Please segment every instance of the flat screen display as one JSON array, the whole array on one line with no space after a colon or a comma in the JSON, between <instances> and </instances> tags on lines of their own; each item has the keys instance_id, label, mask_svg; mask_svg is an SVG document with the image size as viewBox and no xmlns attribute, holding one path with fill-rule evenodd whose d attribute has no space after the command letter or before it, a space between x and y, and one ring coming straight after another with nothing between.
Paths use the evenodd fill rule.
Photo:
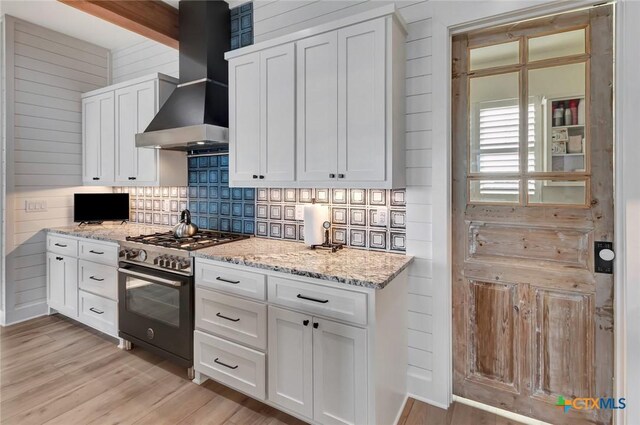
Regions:
<instances>
[{"instance_id":1,"label":"flat screen display","mask_svg":"<svg viewBox=\"0 0 640 425\"><path fill-rule=\"evenodd\" d=\"M74 222L91 222L114 221L120 221L129 220L129 193L76 193L74 196Z\"/></svg>"}]
</instances>

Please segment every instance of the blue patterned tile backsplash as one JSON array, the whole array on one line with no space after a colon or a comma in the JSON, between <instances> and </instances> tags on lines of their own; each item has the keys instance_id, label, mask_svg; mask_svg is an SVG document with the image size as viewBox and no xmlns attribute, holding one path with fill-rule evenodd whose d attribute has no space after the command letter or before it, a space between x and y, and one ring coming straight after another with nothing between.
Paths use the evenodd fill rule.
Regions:
<instances>
[{"instance_id":1,"label":"blue patterned tile backsplash","mask_svg":"<svg viewBox=\"0 0 640 425\"><path fill-rule=\"evenodd\" d=\"M218 156L198 157L188 158L188 187L127 187L115 188L116 192L130 192L131 208L130 221L149 224L174 225L178 223L181 210L189 208L193 221L199 228L249 234L255 234L255 201L256 197L254 188L229 188L228 154Z\"/></svg>"}]
</instances>

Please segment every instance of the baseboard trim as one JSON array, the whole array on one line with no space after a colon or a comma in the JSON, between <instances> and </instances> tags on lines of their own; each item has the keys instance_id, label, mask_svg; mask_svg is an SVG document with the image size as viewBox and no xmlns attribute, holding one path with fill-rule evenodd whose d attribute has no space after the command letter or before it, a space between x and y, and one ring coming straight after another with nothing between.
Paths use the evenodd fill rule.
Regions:
<instances>
[{"instance_id":1,"label":"baseboard trim","mask_svg":"<svg viewBox=\"0 0 640 425\"><path fill-rule=\"evenodd\" d=\"M468 405L477 409L487 411L499 416L525 424L530 425L554 425L549 423L539 420L515 413L492 406L488 405L473 400L467 399L453 394L453 401L463 404Z\"/></svg>"},{"instance_id":2,"label":"baseboard trim","mask_svg":"<svg viewBox=\"0 0 640 425\"><path fill-rule=\"evenodd\" d=\"M425 403L442 409L446 410L450 407L449 406L426 398L415 394L409 393L408 396L414 399Z\"/></svg>"},{"instance_id":3,"label":"baseboard trim","mask_svg":"<svg viewBox=\"0 0 640 425\"><path fill-rule=\"evenodd\" d=\"M35 319L41 317L49 315L46 311L45 313L36 315L31 317L22 318L18 320L7 323L6 322L2 323L2 327L6 327L24 322Z\"/></svg>"},{"instance_id":4,"label":"baseboard trim","mask_svg":"<svg viewBox=\"0 0 640 425\"><path fill-rule=\"evenodd\" d=\"M400 419L403 413L407 402L410 396L408 395L410 394L405 394L403 403L402 404L400 409L399 410L393 423L393 425L398 425Z\"/></svg>"}]
</instances>

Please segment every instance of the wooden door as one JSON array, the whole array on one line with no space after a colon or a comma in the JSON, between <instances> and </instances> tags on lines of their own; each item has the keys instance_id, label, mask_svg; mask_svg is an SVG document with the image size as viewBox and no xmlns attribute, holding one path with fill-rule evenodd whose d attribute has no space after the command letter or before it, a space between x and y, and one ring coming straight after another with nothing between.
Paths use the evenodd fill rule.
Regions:
<instances>
[{"instance_id":1,"label":"wooden door","mask_svg":"<svg viewBox=\"0 0 640 425\"><path fill-rule=\"evenodd\" d=\"M260 175L264 176L264 182L293 182L295 178L295 62L295 47L294 42L262 51L260 57L260 116Z\"/></svg>"},{"instance_id":2,"label":"wooden door","mask_svg":"<svg viewBox=\"0 0 640 425\"><path fill-rule=\"evenodd\" d=\"M356 327L313 317L313 360L314 420L320 423L330 425L367 424L367 353L366 330Z\"/></svg>"},{"instance_id":3,"label":"wooden door","mask_svg":"<svg viewBox=\"0 0 640 425\"><path fill-rule=\"evenodd\" d=\"M310 418L313 417L312 350L312 316L270 306L268 313L268 355L268 396L269 400L290 410Z\"/></svg>"},{"instance_id":4,"label":"wooden door","mask_svg":"<svg viewBox=\"0 0 640 425\"><path fill-rule=\"evenodd\" d=\"M296 43L297 101L297 176L299 181L314 182L333 181L337 179L338 135L338 110L337 32L334 31L301 40Z\"/></svg>"},{"instance_id":5,"label":"wooden door","mask_svg":"<svg viewBox=\"0 0 640 425\"><path fill-rule=\"evenodd\" d=\"M260 173L260 53L256 52L230 61L229 66L229 132L230 184L234 186L253 181L257 181Z\"/></svg>"},{"instance_id":6,"label":"wooden door","mask_svg":"<svg viewBox=\"0 0 640 425\"><path fill-rule=\"evenodd\" d=\"M612 94L612 6L606 6L456 36L453 40L452 88L453 146L453 308L454 394L555 424L611 423L611 409L564 409L563 401L584 398L612 397L613 363L613 275L595 271L595 241L613 241Z\"/></svg>"},{"instance_id":7,"label":"wooden door","mask_svg":"<svg viewBox=\"0 0 640 425\"><path fill-rule=\"evenodd\" d=\"M116 118L115 169L116 181L124 183L153 183L157 181L157 161L158 151L150 148L135 148L135 135L144 131L154 116L156 111L156 82L152 80L135 85L115 90Z\"/></svg>"},{"instance_id":8,"label":"wooden door","mask_svg":"<svg viewBox=\"0 0 640 425\"><path fill-rule=\"evenodd\" d=\"M49 252L47 255L47 281L48 301L49 307L54 309L70 317L77 317L78 301L77 272L77 259Z\"/></svg>"},{"instance_id":9,"label":"wooden door","mask_svg":"<svg viewBox=\"0 0 640 425\"><path fill-rule=\"evenodd\" d=\"M377 19L348 27L338 31L338 179L359 182L365 181L376 182L384 182L386 173L386 117L385 98L386 54L385 19Z\"/></svg>"},{"instance_id":10,"label":"wooden door","mask_svg":"<svg viewBox=\"0 0 640 425\"><path fill-rule=\"evenodd\" d=\"M115 121L114 102L114 92L108 92L103 94L85 98L82 101L83 123L82 131L83 139L83 182L94 184L103 184L114 181L114 145L115 141L114 132Z\"/></svg>"}]
</instances>

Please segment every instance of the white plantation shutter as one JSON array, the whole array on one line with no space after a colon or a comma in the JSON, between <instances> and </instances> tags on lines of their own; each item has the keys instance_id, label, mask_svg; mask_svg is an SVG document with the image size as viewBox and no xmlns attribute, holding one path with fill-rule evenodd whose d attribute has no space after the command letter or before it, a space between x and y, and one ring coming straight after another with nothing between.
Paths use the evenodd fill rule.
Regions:
<instances>
[{"instance_id":1,"label":"white plantation shutter","mask_svg":"<svg viewBox=\"0 0 640 425\"><path fill-rule=\"evenodd\" d=\"M519 107L516 99L504 101L481 103L477 109L477 128L476 132L478 151L476 160L478 165L478 172L491 174L500 173L519 173ZM498 195L514 195L518 193L518 181L481 181L480 186L480 192L487 195L491 194ZM535 150L536 110L535 103L530 103L528 109L528 169L534 171L536 159Z\"/></svg>"}]
</instances>

